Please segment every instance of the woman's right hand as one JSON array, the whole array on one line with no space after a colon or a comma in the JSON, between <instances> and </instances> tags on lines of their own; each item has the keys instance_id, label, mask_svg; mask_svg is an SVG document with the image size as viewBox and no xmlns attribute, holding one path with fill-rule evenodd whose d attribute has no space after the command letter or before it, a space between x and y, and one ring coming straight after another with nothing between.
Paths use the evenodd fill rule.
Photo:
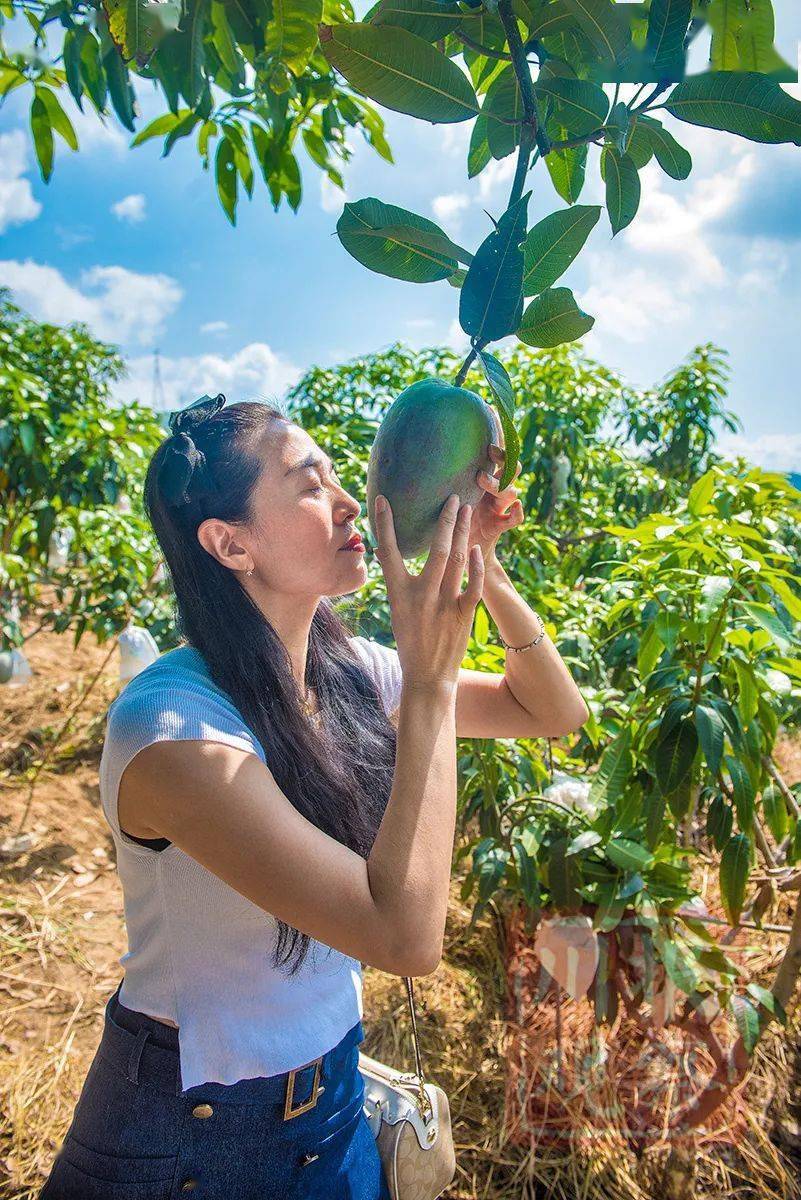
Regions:
<instances>
[{"instance_id":1,"label":"woman's right hand","mask_svg":"<svg viewBox=\"0 0 801 1200\"><path fill-rule=\"evenodd\" d=\"M461 591L465 565L468 561L468 539L472 512L470 504L459 506L459 497L452 493L442 508L426 562L420 574L415 576L408 572L397 545L391 508L387 500L384 512L374 509L377 540L375 553L384 574L391 613L391 621L405 683L415 687L456 683L472 628L476 606L482 594L484 581L484 563L479 547L469 558L467 588Z\"/></svg>"}]
</instances>

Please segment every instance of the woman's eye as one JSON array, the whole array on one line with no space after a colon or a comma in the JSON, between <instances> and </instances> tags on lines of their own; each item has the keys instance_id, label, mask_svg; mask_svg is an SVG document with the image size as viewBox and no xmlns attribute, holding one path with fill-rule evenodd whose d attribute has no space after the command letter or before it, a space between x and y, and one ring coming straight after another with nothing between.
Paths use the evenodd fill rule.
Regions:
<instances>
[{"instance_id":1,"label":"woman's eye","mask_svg":"<svg viewBox=\"0 0 801 1200\"><path fill-rule=\"evenodd\" d=\"M307 490L308 492L313 493L320 492L324 489L322 487L318 485L318 486L308 489Z\"/></svg>"}]
</instances>

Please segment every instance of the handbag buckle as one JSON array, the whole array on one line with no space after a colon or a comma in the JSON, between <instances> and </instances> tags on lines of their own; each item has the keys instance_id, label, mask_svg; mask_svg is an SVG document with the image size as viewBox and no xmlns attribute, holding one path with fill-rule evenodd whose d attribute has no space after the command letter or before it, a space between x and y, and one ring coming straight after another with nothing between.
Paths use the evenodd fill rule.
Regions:
<instances>
[{"instance_id":1,"label":"handbag buckle","mask_svg":"<svg viewBox=\"0 0 801 1200\"><path fill-rule=\"evenodd\" d=\"M319 1096L325 1089L319 1085L322 1057L320 1057L302 1066L289 1071L287 1081L287 1089L285 1099L284 1120L290 1119L315 1107ZM293 1108L292 1104L296 1074L313 1065L315 1066L315 1071L311 1095L308 1100Z\"/></svg>"}]
</instances>

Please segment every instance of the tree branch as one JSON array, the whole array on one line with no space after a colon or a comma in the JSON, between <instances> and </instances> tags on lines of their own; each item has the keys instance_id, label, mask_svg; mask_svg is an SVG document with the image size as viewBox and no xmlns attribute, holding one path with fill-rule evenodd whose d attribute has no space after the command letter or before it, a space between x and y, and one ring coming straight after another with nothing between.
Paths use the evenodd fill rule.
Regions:
<instances>
[{"instance_id":1,"label":"tree branch","mask_svg":"<svg viewBox=\"0 0 801 1200\"><path fill-rule=\"evenodd\" d=\"M477 42L468 35L457 29L456 35L463 44L478 53L490 58L512 62L511 54L504 51L498 51L483 45Z\"/></svg>"}]
</instances>

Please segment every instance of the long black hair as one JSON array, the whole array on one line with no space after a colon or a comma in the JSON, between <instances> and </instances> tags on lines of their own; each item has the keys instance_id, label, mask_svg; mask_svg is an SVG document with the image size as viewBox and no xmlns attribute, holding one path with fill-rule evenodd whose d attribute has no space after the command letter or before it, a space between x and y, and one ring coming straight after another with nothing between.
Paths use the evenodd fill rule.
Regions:
<instances>
[{"instance_id":1,"label":"long black hair","mask_svg":"<svg viewBox=\"0 0 801 1200\"><path fill-rule=\"evenodd\" d=\"M394 771L396 733L383 708L372 679L348 641L353 634L326 596L321 598L312 620L306 662L306 686L315 689L321 717L316 725L304 714L288 654L276 631L236 577L200 544L196 530L208 517L249 525L254 518L250 502L264 463L256 448L279 422L296 425L276 407L262 402L239 402L223 408L225 397L205 398L171 417L172 435L158 446L147 468L143 503L164 556L175 595L178 633L202 655L212 679L228 695L262 745L269 770L294 807L317 826L367 859L389 799ZM289 974L301 969L312 938L283 921L278 921L273 965L284 965L295 955Z\"/></svg>"}]
</instances>

